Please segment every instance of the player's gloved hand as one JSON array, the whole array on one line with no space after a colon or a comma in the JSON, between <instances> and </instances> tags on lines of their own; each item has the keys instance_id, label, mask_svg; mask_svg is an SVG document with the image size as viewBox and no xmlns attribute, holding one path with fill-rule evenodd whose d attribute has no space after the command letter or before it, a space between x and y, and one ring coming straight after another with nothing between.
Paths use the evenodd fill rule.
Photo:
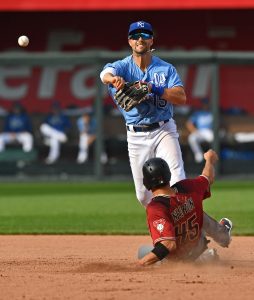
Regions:
<instances>
[{"instance_id":1,"label":"player's gloved hand","mask_svg":"<svg viewBox=\"0 0 254 300\"><path fill-rule=\"evenodd\" d=\"M128 112L129 111L136 106L145 100L146 100L147 94L148 96L149 92L148 82L136 81L134 82L129 82L125 83L123 88L118 90L114 96L116 101L118 105L126 111Z\"/></svg>"}]
</instances>

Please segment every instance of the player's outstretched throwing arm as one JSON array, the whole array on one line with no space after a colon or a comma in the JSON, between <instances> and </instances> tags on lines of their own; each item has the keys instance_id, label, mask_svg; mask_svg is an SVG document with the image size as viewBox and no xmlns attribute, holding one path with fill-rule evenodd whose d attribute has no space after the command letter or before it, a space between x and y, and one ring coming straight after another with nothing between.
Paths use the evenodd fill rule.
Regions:
<instances>
[{"instance_id":1,"label":"player's outstretched throwing arm","mask_svg":"<svg viewBox=\"0 0 254 300\"><path fill-rule=\"evenodd\" d=\"M109 69L111 68L107 68L106 72L102 72L101 75L102 82L105 84L111 84L118 90L122 89L123 88L125 84L125 80L120 76L117 76L109 72Z\"/></svg>"}]
</instances>

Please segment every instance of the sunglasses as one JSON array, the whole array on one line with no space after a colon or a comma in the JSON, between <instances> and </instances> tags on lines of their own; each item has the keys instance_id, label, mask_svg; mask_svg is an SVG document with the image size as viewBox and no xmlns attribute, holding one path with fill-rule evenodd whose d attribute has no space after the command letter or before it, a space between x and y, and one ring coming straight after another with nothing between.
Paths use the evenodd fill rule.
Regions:
<instances>
[{"instance_id":1,"label":"sunglasses","mask_svg":"<svg viewBox=\"0 0 254 300\"><path fill-rule=\"evenodd\" d=\"M145 40L151 39L152 37L153 36L147 33L137 33L132 35L131 36L130 34L129 39L135 40L139 40L137 39L141 38Z\"/></svg>"}]
</instances>

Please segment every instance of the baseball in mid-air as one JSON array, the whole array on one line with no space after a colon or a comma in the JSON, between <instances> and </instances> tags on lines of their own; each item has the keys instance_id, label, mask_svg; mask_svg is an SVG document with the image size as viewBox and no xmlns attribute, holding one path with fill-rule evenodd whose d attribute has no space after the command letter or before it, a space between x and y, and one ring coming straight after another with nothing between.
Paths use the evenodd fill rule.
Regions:
<instances>
[{"instance_id":1,"label":"baseball in mid-air","mask_svg":"<svg viewBox=\"0 0 254 300\"><path fill-rule=\"evenodd\" d=\"M18 42L19 46L24 47L28 46L29 42L29 38L27 36L23 35L18 38Z\"/></svg>"}]
</instances>

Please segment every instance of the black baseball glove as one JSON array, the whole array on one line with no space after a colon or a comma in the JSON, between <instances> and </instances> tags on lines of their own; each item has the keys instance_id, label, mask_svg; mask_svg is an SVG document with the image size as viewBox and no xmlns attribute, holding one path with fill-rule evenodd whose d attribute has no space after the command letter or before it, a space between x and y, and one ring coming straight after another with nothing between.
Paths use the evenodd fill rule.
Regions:
<instances>
[{"instance_id":1,"label":"black baseball glove","mask_svg":"<svg viewBox=\"0 0 254 300\"><path fill-rule=\"evenodd\" d=\"M140 81L134 81L136 82L131 82L125 83L124 87L116 92L115 97L115 99L118 105L126 111L128 112L129 111L140 103L144 101L149 93L148 83Z\"/></svg>"}]
</instances>

